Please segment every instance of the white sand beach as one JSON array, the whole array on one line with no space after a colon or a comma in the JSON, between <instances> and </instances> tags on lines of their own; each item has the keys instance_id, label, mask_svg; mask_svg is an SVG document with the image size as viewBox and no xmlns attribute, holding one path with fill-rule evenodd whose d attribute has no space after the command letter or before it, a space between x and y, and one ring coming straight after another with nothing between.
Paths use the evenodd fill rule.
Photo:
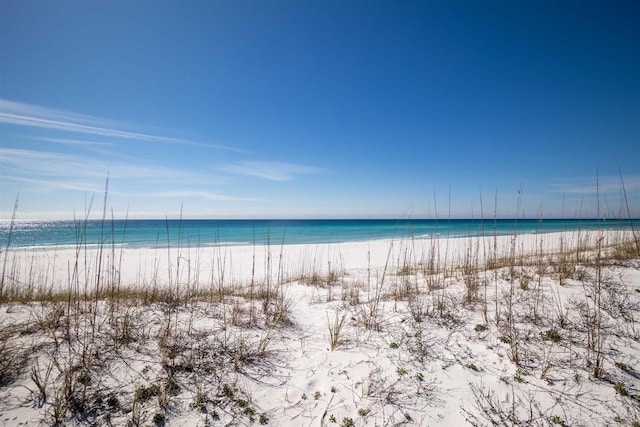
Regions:
<instances>
[{"instance_id":1,"label":"white sand beach","mask_svg":"<svg viewBox=\"0 0 640 427\"><path fill-rule=\"evenodd\" d=\"M66 289L77 263L78 276L76 280L82 284L95 285L99 263L104 282L118 281L121 285L132 287L156 285L162 287L179 285L186 287L197 285L206 286L221 280L231 284L246 284L252 280L261 281L266 279L287 281L314 273L324 275L330 271L357 274L369 269L375 274L386 266L390 269L426 263L430 260L444 265L459 266L470 256L474 262L482 262L491 257L504 258L512 255L533 255L537 253L553 253L562 249L570 251L578 247L594 247L599 237L604 237L603 245L610 245L629 235L630 231L574 231L553 233L473 237L388 240L323 244L259 245L230 245L202 247L175 247L159 246L153 249L131 249L117 245L105 245L103 249L85 247L57 249L50 247L41 249L19 248L0 255L0 262L7 258L17 282L33 282L42 291L50 289ZM39 274L38 280L33 280L34 274Z\"/></svg>"},{"instance_id":2,"label":"white sand beach","mask_svg":"<svg viewBox=\"0 0 640 427\"><path fill-rule=\"evenodd\" d=\"M12 250L3 253L5 302L0 307L1 343L0 424L5 425L194 425L355 426L412 425L636 425L640 420L640 270L630 232L582 232L307 245L137 249L122 248L43 250ZM97 300L90 296L97 288L101 293Z\"/></svg>"}]
</instances>

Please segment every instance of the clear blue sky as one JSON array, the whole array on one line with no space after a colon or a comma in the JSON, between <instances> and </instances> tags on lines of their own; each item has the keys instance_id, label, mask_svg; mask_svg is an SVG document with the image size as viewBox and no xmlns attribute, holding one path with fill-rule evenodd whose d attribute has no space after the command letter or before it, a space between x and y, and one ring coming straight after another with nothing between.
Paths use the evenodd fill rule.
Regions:
<instances>
[{"instance_id":1,"label":"clear blue sky","mask_svg":"<svg viewBox=\"0 0 640 427\"><path fill-rule=\"evenodd\" d=\"M101 211L106 176L110 176L108 209L119 217L174 217L183 205L184 217L388 217L481 216L481 193L485 216L493 216L495 194L500 216L515 215L520 186L524 216L536 217L541 207L544 217L594 215L597 176L603 215L618 216L621 206L619 163L634 215L640 212L640 2L634 1L270 1L58 1L0 0L0 160L1 218L9 217L19 193L19 218L61 218L81 214L95 195L94 211Z\"/></svg>"}]
</instances>

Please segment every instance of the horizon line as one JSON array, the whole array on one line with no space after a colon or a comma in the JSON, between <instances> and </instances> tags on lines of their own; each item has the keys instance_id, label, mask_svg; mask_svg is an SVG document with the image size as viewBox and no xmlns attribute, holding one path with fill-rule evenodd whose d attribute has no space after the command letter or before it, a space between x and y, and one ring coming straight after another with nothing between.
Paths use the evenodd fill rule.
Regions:
<instances>
[{"instance_id":1,"label":"horizon line","mask_svg":"<svg viewBox=\"0 0 640 427\"><path fill-rule=\"evenodd\" d=\"M22 219L0 218L0 222L41 222L46 221L50 222L89 221L93 222L100 221L108 222L113 221L401 221L405 222L418 221L484 221L507 220L540 221L538 222L551 221L601 221L605 222L626 221L640 221L640 217L629 218L609 217L528 217L515 217L509 216L487 217L468 217L464 216L446 217L435 218L431 217L417 217L413 218L401 217L389 217L386 216L382 217L265 217L257 217L253 218L247 217L173 217L159 218L150 217L130 218L124 217L104 218L61 218L57 219L39 218L26 218Z\"/></svg>"}]
</instances>

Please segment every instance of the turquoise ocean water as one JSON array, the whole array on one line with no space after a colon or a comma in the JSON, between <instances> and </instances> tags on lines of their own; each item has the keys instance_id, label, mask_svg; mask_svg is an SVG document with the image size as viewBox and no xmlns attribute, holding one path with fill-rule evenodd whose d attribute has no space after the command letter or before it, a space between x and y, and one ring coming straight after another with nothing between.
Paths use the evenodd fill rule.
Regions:
<instances>
[{"instance_id":1,"label":"turquoise ocean water","mask_svg":"<svg viewBox=\"0 0 640 427\"><path fill-rule=\"evenodd\" d=\"M285 244L313 244L384 239L476 236L484 234L496 235L543 233L561 231L608 229L640 229L640 220L626 221L609 221L565 219L546 219L541 221L532 219L505 219L491 220L469 219L434 220L429 219L372 219L368 220L140 220L76 221L16 221L12 228L8 221L0 222L0 249L5 250L10 237L10 247L32 247L36 248L90 246L113 244L134 248L150 248L172 246L206 247L219 245L264 244L276 245Z\"/></svg>"}]
</instances>

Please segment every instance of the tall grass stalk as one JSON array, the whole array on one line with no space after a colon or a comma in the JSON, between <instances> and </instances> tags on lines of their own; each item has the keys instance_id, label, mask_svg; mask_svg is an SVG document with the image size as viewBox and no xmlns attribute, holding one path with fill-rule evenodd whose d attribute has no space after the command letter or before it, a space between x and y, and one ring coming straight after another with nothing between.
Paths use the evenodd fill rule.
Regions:
<instances>
[{"instance_id":1,"label":"tall grass stalk","mask_svg":"<svg viewBox=\"0 0 640 427\"><path fill-rule=\"evenodd\" d=\"M93 312L92 333L91 338L92 342L95 338L98 302L98 296L100 292L100 288L102 276L102 268L104 244L104 230L106 218L107 207L108 191L109 177L107 176L105 184L102 218L101 223L100 240L98 250L98 254L96 262L96 270L95 293Z\"/></svg>"},{"instance_id":2,"label":"tall grass stalk","mask_svg":"<svg viewBox=\"0 0 640 427\"><path fill-rule=\"evenodd\" d=\"M520 349L518 338L518 333L516 325L514 306L515 279L516 275L515 271L516 251L517 229L517 219L520 213L522 193L521 187L518 191L518 198L516 212L516 218L514 224L514 234L511 241L509 261L509 289L507 297L506 318L506 335L508 339L508 343L510 348L510 359L518 366L521 360Z\"/></svg>"},{"instance_id":3,"label":"tall grass stalk","mask_svg":"<svg viewBox=\"0 0 640 427\"><path fill-rule=\"evenodd\" d=\"M618 161L618 169L620 177L620 181L626 209L627 215L628 220L630 221L630 225L632 237L635 244L636 250L637 255L640 256L640 236L636 232L634 228L633 218L631 212L628 199L623 177L620 166Z\"/></svg>"},{"instance_id":4,"label":"tall grass stalk","mask_svg":"<svg viewBox=\"0 0 640 427\"><path fill-rule=\"evenodd\" d=\"M348 313L346 312L342 313L340 316L336 310L333 321L329 319L329 315L327 313L327 326L329 337L329 342L331 351L335 350L339 343L343 327Z\"/></svg>"},{"instance_id":5,"label":"tall grass stalk","mask_svg":"<svg viewBox=\"0 0 640 427\"><path fill-rule=\"evenodd\" d=\"M9 230L7 238L7 242L5 248L4 258L3 262L2 275L0 281L0 303L2 302L5 285L6 271L7 263L9 255L9 250L10 246L17 213L18 208L19 196L17 196L15 201L13 210L12 215L9 226Z\"/></svg>"},{"instance_id":6,"label":"tall grass stalk","mask_svg":"<svg viewBox=\"0 0 640 427\"><path fill-rule=\"evenodd\" d=\"M480 199L481 219L480 230L482 241L483 256L483 260L486 266L488 259L487 250L485 239L485 226L484 207L483 202L482 191L480 187ZM488 294L487 290L489 281L487 275L487 268L485 267L483 271L484 276L483 281L484 293L483 291L482 313L483 319L485 323L489 323L488 310Z\"/></svg>"},{"instance_id":7,"label":"tall grass stalk","mask_svg":"<svg viewBox=\"0 0 640 427\"><path fill-rule=\"evenodd\" d=\"M494 294L495 298L495 321L496 325L500 325L500 299L498 295L498 278L497 259L498 255L497 244L497 227L498 205L498 192L496 189L494 199L494 221L493 244L493 252L492 263L494 267L494 278L495 290Z\"/></svg>"}]
</instances>

